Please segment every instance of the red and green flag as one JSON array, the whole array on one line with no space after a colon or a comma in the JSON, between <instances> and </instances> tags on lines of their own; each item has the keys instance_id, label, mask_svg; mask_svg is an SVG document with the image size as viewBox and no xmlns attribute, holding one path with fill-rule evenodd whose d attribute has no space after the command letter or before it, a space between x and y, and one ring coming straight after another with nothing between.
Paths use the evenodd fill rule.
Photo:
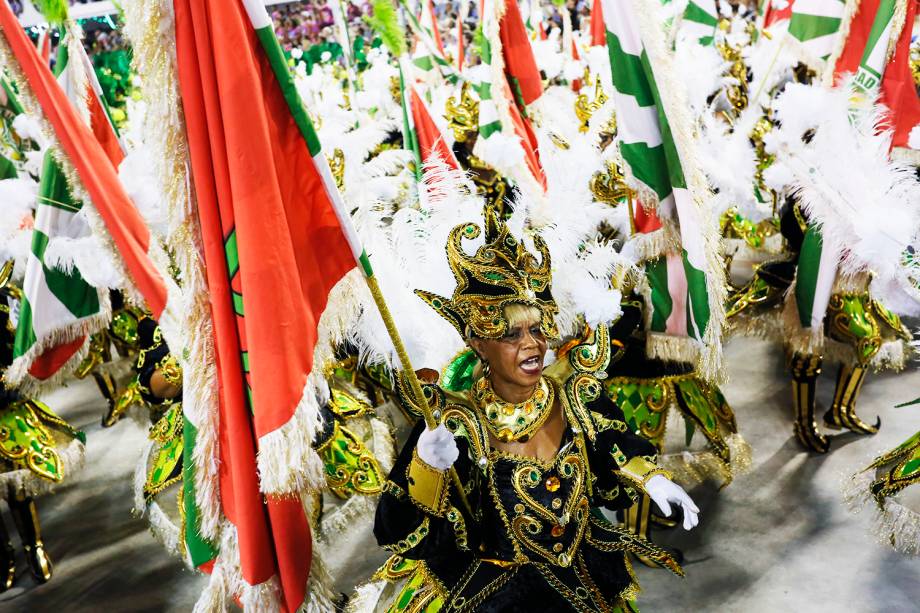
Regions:
<instances>
[{"instance_id":1,"label":"red and green flag","mask_svg":"<svg viewBox=\"0 0 920 613\"><path fill-rule=\"evenodd\" d=\"M56 153L45 161L24 290L23 316L17 331L15 368L8 373L10 379L48 381L76 362L87 334L104 319L106 297L86 282L75 269L67 272L48 266L44 259L48 244L52 238L80 238L88 234L84 219L86 215L98 215L136 288L147 301L151 311L158 316L166 306L166 285L149 258L150 236L139 214L119 182L115 165L121 160L121 148L106 148L107 134L114 132L105 115L93 112L95 91L80 71L86 68L79 56L69 57L68 49L79 49L79 43L60 46L59 62L60 84L5 2L0 8L1 52L29 110L41 118L52 138L51 148ZM85 102L87 108L79 110L73 101ZM78 92L81 82L87 90Z\"/></svg>"},{"instance_id":2,"label":"red and green flag","mask_svg":"<svg viewBox=\"0 0 920 613\"><path fill-rule=\"evenodd\" d=\"M247 594L278 594L267 606L295 612L307 598L312 556L311 534L300 495L324 485L311 443L319 423L316 393L323 365L315 362L320 320L329 305L330 292L357 265L365 275L373 275L339 195L314 128L298 94L263 4L260 0L174 0L178 72L211 306L219 388L221 497L222 511L235 530L240 559L229 561L238 565L245 584L242 602L251 601ZM208 550L203 547L196 565L207 565ZM233 553L212 548L212 555L227 556Z\"/></svg>"}]
</instances>

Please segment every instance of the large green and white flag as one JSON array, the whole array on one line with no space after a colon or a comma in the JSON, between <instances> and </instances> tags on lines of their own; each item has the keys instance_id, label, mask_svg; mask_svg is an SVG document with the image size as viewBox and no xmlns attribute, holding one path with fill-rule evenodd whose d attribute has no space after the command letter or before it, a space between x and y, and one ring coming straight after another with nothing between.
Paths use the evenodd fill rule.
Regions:
<instances>
[{"instance_id":1,"label":"large green and white flag","mask_svg":"<svg viewBox=\"0 0 920 613\"><path fill-rule=\"evenodd\" d=\"M804 53L804 60L813 64L817 61L827 60L837 47L838 37L846 12L847 5L845 0L796 0L793 6L791 17L788 26L788 34L800 43L801 48Z\"/></svg>"},{"instance_id":2,"label":"large green and white flag","mask_svg":"<svg viewBox=\"0 0 920 613\"><path fill-rule=\"evenodd\" d=\"M638 242L651 246L642 252L651 289L649 342L649 352L662 358L686 359L692 355L699 355L704 374L714 376L719 367L723 287L714 222L708 218L700 202L708 188L698 180L699 170L689 165L692 157L688 150L690 126L671 123L678 115L680 93L674 80L666 74L664 45L653 15L640 14L640 5L634 0L604 0L603 9L613 81L613 101L616 110L620 151L646 207L637 207L634 219ZM679 235L679 248L670 238Z\"/></svg>"},{"instance_id":3,"label":"large green and white flag","mask_svg":"<svg viewBox=\"0 0 920 613\"><path fill-rule=\"evenodd\" d=\"M695 40L700 44L706 46L713 44L719 16L715 0L690 0L684 11L680 26L680 35Z\"/></svg>"},{"instance_id":4,"label":"large green and white flag","mask_svg":"<svg viewBox=\"0 0 920 613\"><path fill-rule=\"evenodd\" d=\"M36 391L43 386L57 383L62 378L68 376L85 356L87 336L106 326L110 313L108 293L89 284L75 267L65 270L50 264L47 257L49 244L56 239L81 239L90 236L90 228L81 213L82 204L72 196L67 180L51 153L47 153L43 163L30 252L26 264L22 298L13 351L14 360L5 375L7 381L28 391ZM80 98L76 92L87 92L86 75L79 59L70 61L67 44L60 44L55 72L59 82L72 101L80 100L85 112L85 98Z\"/></svg>"}]
</instances>

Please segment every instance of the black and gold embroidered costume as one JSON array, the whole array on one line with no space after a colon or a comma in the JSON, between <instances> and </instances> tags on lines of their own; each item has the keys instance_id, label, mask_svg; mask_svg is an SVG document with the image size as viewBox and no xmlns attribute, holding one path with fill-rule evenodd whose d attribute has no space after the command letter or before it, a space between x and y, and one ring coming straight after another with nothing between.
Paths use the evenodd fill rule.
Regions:
<instances>
[{"instance_id":1,"label":"black and gold embroidered costume","mask_svg":"<svg viewBox=\"0 0 920 613\"><path fill-rule=\"evenodd\" d=\"M680 567L662 550L608 521L601 510L617 511L631 507L651 477L665 472L656 465L656 447L630 430L620 410L604 394L601 379L611 355L607 329L601 328L573 346L545 371L530 400L519 405L498 402L485 386L463 366L453 370L469 385L463 392L450 381L423 388L428 406L454 436L460 454L453 466L464 492L457 491L446 473L425 464L415 447L426 424L405 374L396 381L397 400L418 422L389 475L377 511L375 533L380 544L394 555L373 578L400 586L390 611L492 611L537 610L614 611L630 607L638 588L625 553L634 552L680 573ZM455 227L448 240L448 258L458 285L450 299L423 292L417 293L465 337L496 338L509 329L506 307L518 303L539 309L541 334L554 339L556 306L551 294L549 253L540 240L534 241L542 257L538 263L510 233L495 211L486 209L485 244L472 256L462 251L460 240L476 238L480 229L471 223ZM537 421L544 410L561 410L565 424L556 454L547 460L513 454L493 447L489 441L525 439L533 434L529 421ZM546 409L547 397L556 401ZM505 418L520 420L510 425Z\"/></svg>"},{"instance_id":2,"label":"black and gold embroidered costume","mask_svg":"<svg viewBox=\"0 0 920 613\"><path fill-rule=\"evenodd\" d=\"M653 445L630 431L620 410L603 395L594 368L607 366L607 332L603 330L545 371L559 399L568 424L554 459L544 461L492 449L472 394L451 393L433 385L425 386L426 397L456 438L461 455L455 465L475 514L465 513L442 479L432 504L423 504L409 490L420 485L413 454L424 423L417 424L387 480L377 513L376 533L380 544L395 554L376 578L407 579L394 607L397 611L467 611L548 610L611 611L626 605L639 590L624 553L631 552L648 557L680 573L678 565L662 550L606 520L601 507L614 511L630 507L651 475L663 473L654 463L658 455ZM417 414L408 386L401 380L398 390L400 401Z\"/></svg>"}]
</instances>

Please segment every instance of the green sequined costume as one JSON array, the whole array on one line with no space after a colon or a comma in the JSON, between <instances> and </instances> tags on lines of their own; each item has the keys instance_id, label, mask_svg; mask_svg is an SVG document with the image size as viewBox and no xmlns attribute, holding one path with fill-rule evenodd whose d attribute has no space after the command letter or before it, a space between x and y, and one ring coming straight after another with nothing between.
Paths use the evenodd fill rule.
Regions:
<instances>
[{"instance_id":1,"label":"green sequined costume","mask_svg":"<svg viewBox=\"0 0 920 613\"><path fill-rule=\"evenodd\" d=\"M910 333L897 316L870 295L868 274L837 278L824 315L824 336L816 349L814 340L802 340L804 332L795 307L795 280L801 269L800 257L804 244L814 232L795 200L788 199L780 223L787 254L755 266L751 280L730 294L726 307L728 321L734 330L782 340L786 346L792 381L795 436L804 447L819 453L828 452L830 440L819 431L816 420L816 384L826 360L839 364L833 401L823 417L825 426L834 430L844 429L861 434L874 434L881 423L865 423L856 413L856 404L868 370L901 369L910 353Z\"/></svg>"},{"instance_id":2,"label":"green sequined costume","mask_svg":"<svg viewBox=\"0 0 920 613\"><path fill-rule=\"evenodd\" d=\"M84 434L76 430L47 406L38 400L20 397L18 393L0 384L0 498L5 498L12 494L23 493L28 496L36 496L49 492L82 465ZM12 362L12 346L15 330L10 321L10 307L7 300L14 301L19 291L8 285L0 285L0 370Z\"/></svg>"},{"instance_id":3,"label":"green sequined costume","mask_svg":"<svg viewBox=\"0 0 920 613\"><path fill-rule=\"evenodd\" d=\"M857 508L865 506L874 509L876 530L880 540L888 544L901 553L916 556L920 555L920 430L898 446L874 459L872 463L854 477L847 497L852 507Z\"/></svg>"}]
</instances>

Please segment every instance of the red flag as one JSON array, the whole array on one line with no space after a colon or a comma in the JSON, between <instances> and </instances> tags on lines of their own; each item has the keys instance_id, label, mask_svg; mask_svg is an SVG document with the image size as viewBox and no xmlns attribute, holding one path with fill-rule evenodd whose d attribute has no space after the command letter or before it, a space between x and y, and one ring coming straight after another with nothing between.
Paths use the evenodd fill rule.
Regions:
<instances>
[{"instance_id":1,"label":"red flag","mask_svg":"<svg viewBox=\"0 0 920 613\"><path fill-rule=\"evenodd\" d=\"M415 87L410 87L410 101L412 114L422 162L426 163L434 152L449 166L455 170L459 170L460 166L451 149L447 144L442 134L432 118L426 104L418 94Z\"/></svg>"},{"instance_id":2,"label":"red flag","mask_svg":"<svg viewBox=\"0 0 920 613\"><path fill-rule=\"evenodd\" d=\"M846 41L842 52L834 68L834 81L836 85L845 74L857 72L880 4L880 0L861 0L858 6L857 11L850 23Z\"/></svg>"},{"instance_id":3,"label":"red flag","mask_svg":"<svg viewBox=\"0 0 920 613\"><path fill-rule=\"evenodd\" d=\"M116 170L97 139L80 117L53 76L49 68L27 36L7 3L3 1L0 5L0 28L24 78L22 86L30 89L52 129L64 155L73 166L79 178L110 234L132 280L143 296L155 318L159 317L166 305L167 295L166 285L147 254L150 243L150 234L143 220L119 181Z\"/></svg>"},{"instance_id":4,"label":"red flag","mask_svg":"<svg viewBox=\"0 0 920 613\"><path fill-rule=\"evenodd\" d=\"M606 29L603 18L602 5L602 0L594 0L592 7L590 28L591 38L591 46L607 46Z\"/></svg>"},{"instance_id":5,"label":"red flag","mask_svg":"<svg viewBox=\"0 0 920 613\"><path fill-rule=\"evenodd\" d=\"M890 111L888 122L893 130L892 148L907 148L910 134L914 127L920 125L920 103L910 67L910 49L912 28L917 12L917 0L909 1L903 29L897 42L896 50L886 69L882 80L880 101L887 106Z\"/></svg>"},{"instance_id":6,"label":"red flag","mask_svg":"<svg viewBox=\"0 0 920 613\"><path fill-rule=\"evenodd\" d=\"M796 0L788 0L783 8L777 9L774 5L773 0L771 0L768 5L764 13L763 27L766 28L783 21L787 21L791 18L794 2Z\"/></svg>"},{"instance_id":7,"label":"red flag","mask_svg":"<svg viewBox=\"0 0 920 613\"><path fill-rule=\"evenodd\" d=\"M572 59L576 61L580 60L580 56L578 52L574 37L571 43L571 51ZM582 86L582 82L579 77L572 82L571 87L574 92L579 92Z\"/></svg>"},{"instance_id":8,"label":"red flag","mask_svg":"<svg viewBox=\"0 0 920 613\"><path fill-rule=\"evenodd\" d=\"M505 11L499 23L499 35L502 46L502 53L505 65L505 72L513 89L516 101L520 95L520 100L525 106L531 104L542 95L542 80L533 53L532 47L516 1L512 0L505 0Z\"/></svg>"},{"instance_id":9,"label":"red flag","mask_svg":"<svg viewBox=\"0 0 920 613\"><path fill-rule=\"evenodd\" d=\"M271 476L257 465L256 448L264 455L268 439L293 420L310 375L320 319L332 287L355 265L355 258L329 195L331 177L261 2L246 4L255 16L250 19L239 0L174 0L177 63L211 304L219 384L221 496L224 513L237 530L242 576L251 587L279 578L283 610L296 611L305 598L312 548L309 526L296 490L264 495ZM298 432L293 432L282 444L299 444ZM281 472L299 467L268 467Z\"/></svg>"}]
</instances>

